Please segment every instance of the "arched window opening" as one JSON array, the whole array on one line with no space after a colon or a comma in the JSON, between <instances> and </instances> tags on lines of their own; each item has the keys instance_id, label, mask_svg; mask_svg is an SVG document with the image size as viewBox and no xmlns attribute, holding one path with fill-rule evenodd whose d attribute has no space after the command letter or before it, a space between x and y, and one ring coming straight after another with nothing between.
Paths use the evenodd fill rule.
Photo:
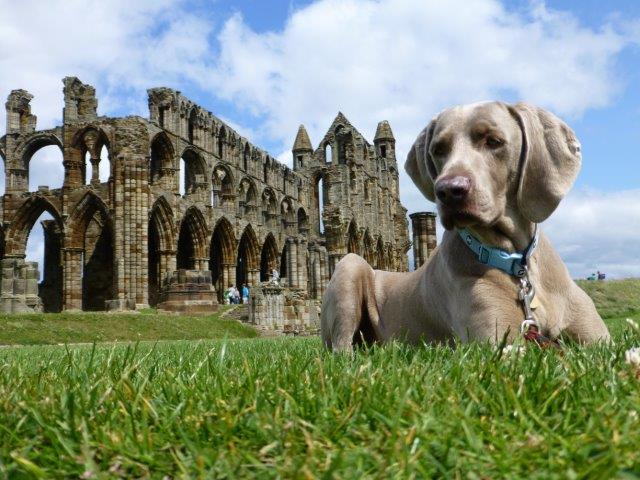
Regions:
<instances>
[{"instance_id":1,"label":"arched window opening","mask_svg":"<svg viewBox=\"0 0 640 480\"><path fill-rule=\"evenodd\" d=\"M220 130L218 137L218 157L222 158L223 157L224 145L226 135L226 131L223 126Z\"/></svg>"},{"instance_id":2,"label":"arched window opening","mask_svg":"<svg viewBox=\"0 0 640 480\"><path fill-rule=\"evenodd\" d=\"M387 154L387 147L384 145L380 145L380 154L382 158L386 158Z\"/></svg>"},{"instance_id":3,"label":"arched window opening","mask_svg":"<svg viewBox=\"0 0 640 480\"><path fill-rule=\"evenodd\" d=\"M250 155L250 151L249 144L246 144L245 147L243 155L243 168L245 172L248 172L248 167Z\"/></svg>"},{"instance_id":4,"label":"arched window opening","mask_svg":"<svg viewBox=\"0 0 640 480\"><path fill-rule=\"evenodd\" d=\"M180 160L179 183L179 191L180 195L184 197L186 193L186 178L185 174L186 170L186 163L183 157Z\"/></svg>"},{"instance_id":5,"label":"arched window opening","mask_svg":"<svg viewBox=\"0 0 640 480\"><path fill-rule=\"evenodd\" d=\"M86 150L85 154L84 171L84 183L85 185L89 185L91 183L93 166L92 166L90 158L90 152Z\"/></svg>"},{"instance_id":6,"label":"arched window opening","mask_svg":"<svg viewBox=\"0 0 640 480\"><path fill-rule=\"evenodd\" d=\"M302 207L298 209L297 216L298 229L299 233L307 233L309 228L308 225L308 218L306 213L305 211Z\"/></svg>"},{"instance_id":7,"label":"arched window opening","mask_svg":"<svg viewBox=\"0 0 640 480\"><path fill-rule=\"evenodd\" d=\"M209 267L211 274L212 283L216 291L218 300L221 304L224 300L223 296L225 291L235 279L230 278L231 268L233 266L235 253L234 251L235 239L231 225L227 220L223 218L218 223L215 228L211 239Z\"/></svg>"},{"instance_id":8,"label":"arched window opening","mask_svg":"<svg viewBox=\"0 0 640 480\"><path fill-rule=\"evenodd\" d=\"M105 183L108 182L111 176L111 159L107 147L103 146L101 150L100 156L99 169L99 178L101 183Z\"/></svg>"},{"instance_id":9,"label":"arched window opening","mask_svg":"<svg viewBox=\"0 0 640 480\"><path fill-rule=\"evenodd\" d=\"M239 243L237 256L236 273L236 286L241 286L245 283L250 286L259 281L260 253L259 245L252 229L249 225L244 232Z\"/></svg>"},{"instance_id":10,"label":"arched window opening","mask_svg":"<svg viewBox=\"0 0 640 480\"><path fill-rule=\"evenodd\" d=\"M234 192L233 181L230 170L226 167L222 165L218 165L214 169L212 177L212 206L224 206L228 203L232 203L235 197Z\"/></svg>"},{"instance_id":11,"label":"arched window opening","mask_svg":"<svg viewBox=\"0 0 640 480\"><path fill-rule=\"evenodd\" d=\"M333 160L333 149L332 144L328 142L325 146L325 164L331 164Z\"/></svg>"},{"instance_id":12,"label":"arched window opening","mask_svg":"<svg viewBox=\"0 0 640 480\"><path fill-rule=\"evenodd\" d=\"M268 184L268 162L265 162L263 165L263 181Z\"/></svg>"},{"instance_id":13,"label":"arched window opening","mask_svg":"<svg viewBox=\"0 0 640 480\"><path fill-rule=\"evenodd\" d=\"M188 141L193 144L197 141L196 126L197 118L197 114L195 109L193 109L189 117L188 124Z\"/></svg>"},{"instance_id":14,"label":"arched window opening","mask_svg":"<svg viewBox=\"0 0 640 480\"><path fill-rule=\"evenodd\" d=\"M38 289L38 295L42 300L44 312L60 312L62 308L62 266L61 262L62 232L58 224L48 211L44 211L35 222L29 234L26 247L26 262L37 262L38 278L39 282Z\"/></svg>"},{"instance_id":15,"label":"arched window opening","mask_svg":"<svg viewBox=\"0 0 640 480\"><path fill-rule=\"evenodd\" d=\"M264 282L270 280L272 277L272 273L274 269L280 269L279 274L280 278L284 276L282 273L279 263L280 257L274 237L270 234L265 241L261 252L260 273L260 281Z\"/></svg>"},{"instance_id":16,"label":"arched window opening","mask_svg":"<svg viewBox=\"0 0 640 480\"><path fill-rule=\"evenodd\" d=\"M162 133L155 136L151 144L149 181L152 185L159 184L166 174L168 177L173 178L174 149L169 139L166 134ZM173 188L173 183L170 180L163 183L166 188ZM180 179L180 189L183 185L183 176ZM184 169L181 164L180 172L184 173Z\"/></svg>"},{"instance_id":17,"label":"arched window opening","mask_svg":"<svg viewBox=\"0 0 640 480\"><path fill-rule=\"evenodd\" d=\"M192 150L188 150L183 153L180 162L180 187L179 191L182 196L185 196L194 193L205 184L204 166L200 157Z\"/></svg>"},{"instance_id":18,"label":"arched window opening","mask_svg":"<svg viewBox=\"0 0 640 480\"><path fill-rule=\"evenodd\" d=\"M317 180L316 186L314 190L314 197L316 208L316 213L318 221L317 226L317 230L319 235L324 235L323 213L325 204L325 190L324 186L323 177L319 176Z\"/></svg>"},{"instance_id":19,"label":"arched window opening","mask_svg":"<svg viewBox=\"0 0 640 480\"><path fill-rule=\"evenodd\" d=\"M64 177L63 155L59 147L54 145L48 145L41 148L34 153L29 161L29 191L33 192L38 190L38 186L47 186L51 189L61 187L63 183Z\"/></svg>"}]
</instances>

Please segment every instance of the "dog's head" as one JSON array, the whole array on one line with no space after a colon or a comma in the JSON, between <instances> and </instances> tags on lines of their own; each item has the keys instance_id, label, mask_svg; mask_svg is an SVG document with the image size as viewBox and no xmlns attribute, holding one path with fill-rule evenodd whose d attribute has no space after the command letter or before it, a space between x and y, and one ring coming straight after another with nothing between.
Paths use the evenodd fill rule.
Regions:
<instances>
[{"instance_id":1,"label":"dog's head","mask_svg":"<svg viewBox=\"0 0 640 480\"><path fill-rule=\"evenodd\" d=\"M523 103L512 105L496 102L455 107L444 111L421 132L410 151L405 166L406 171L424 195L437 204L443 226L447 229L475 226L489 227L505 215L511 215L517 210L526 220L537 223L543 221L554 211L573 183L580 168L581 160L580 144L572 131L564 122L545 110Z\"/></svg>"}]
</instances>

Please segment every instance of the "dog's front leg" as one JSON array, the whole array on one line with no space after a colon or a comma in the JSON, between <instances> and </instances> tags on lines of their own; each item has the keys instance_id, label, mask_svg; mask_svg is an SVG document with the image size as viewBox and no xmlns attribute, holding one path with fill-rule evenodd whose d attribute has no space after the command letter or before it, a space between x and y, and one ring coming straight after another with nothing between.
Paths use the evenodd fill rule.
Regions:
<instances>
[{"instance_id":1,"label":"dog's front leg","mask_svg":"<svg viewBox=\"0 0 640 480\"><path fill-rule=\"evenodd\" d=\"M373 270L363 258L353 254L347 254L337 265L323 297L321 317L321 333L323 341L326 347L335 351L352 352L354 343L372 343L378 340L373 326L378 324L378 312L375 300L375 274Z\"/></svg>"}]
</instances>

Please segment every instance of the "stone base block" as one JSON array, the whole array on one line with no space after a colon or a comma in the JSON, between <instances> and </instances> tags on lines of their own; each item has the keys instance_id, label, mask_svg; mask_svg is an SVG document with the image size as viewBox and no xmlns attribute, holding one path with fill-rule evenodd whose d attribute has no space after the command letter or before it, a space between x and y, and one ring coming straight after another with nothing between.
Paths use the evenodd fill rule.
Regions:
<instances>
[{"instance_id":1,"label":"stone base block","mask_svg":"<svg viewBox=\"0 0 640 480\"><path fill-rule=\"evenodd\" d=\"M110 312L129 311L136 311L136 305L134 299L114 299L105 301L105 310Z\"/></svg>"},{"instance_id":2,"label":"stone base block","mask_svg":"<svg viewBox=\"0 0 640 480\"><path fill-rule=\"evenodd\" d=\"M218 304L215 290L211 282L211 271L189 270L181 270L183 269L169 273L163 281L157 306L158 311L163 311L190 314L207 314L215 312L218 308Z\"/></svg>"}]
</instances>

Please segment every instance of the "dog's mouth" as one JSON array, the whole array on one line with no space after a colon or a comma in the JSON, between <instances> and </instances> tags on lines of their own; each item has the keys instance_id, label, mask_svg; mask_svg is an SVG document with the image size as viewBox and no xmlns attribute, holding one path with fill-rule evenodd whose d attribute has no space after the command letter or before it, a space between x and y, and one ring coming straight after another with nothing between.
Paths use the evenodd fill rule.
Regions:
<instances>
[{"instance_id":1,"label":"dog's mouth","mask_svg":"<svg viewBox=\"0 0 640 480\"><path fill-rule=\"evenodd\" d=\"M466 208L459 208L455 209L439 205L440 211L441 221L445 229L450 230L454 228L465 228L479 224L483 225L486 223L480 214L480 213L472 209Z\"/></svg>"}]
</instances>

